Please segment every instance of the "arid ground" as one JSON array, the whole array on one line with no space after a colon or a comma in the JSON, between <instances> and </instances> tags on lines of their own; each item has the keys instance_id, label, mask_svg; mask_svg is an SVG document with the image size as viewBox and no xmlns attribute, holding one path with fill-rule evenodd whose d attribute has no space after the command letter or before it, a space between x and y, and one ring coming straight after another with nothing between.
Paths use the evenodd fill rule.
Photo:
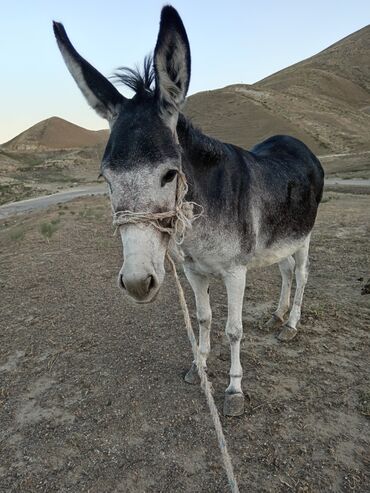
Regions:
<instances>
[{"instance_id":1,"label":"arid ground","mask_svg":"<svg viewBox=\"0 0 370 493\"><path fill-rule=\"evenodd\" d=\"M200 388L185 384L182 377L192 359L172 277L168 274L160 297L153 305L137 306L125 299L116 287L116 276L121 264L120 240L113 236L107 198L83 199L42 212L9 219L0 226L1 317L0 348L0 492L189 492L228 492L228 488L209 414ZM369 278L369 195L327 191L312 240L310 277L306 292L302 322L297 338L289 344L279 343L274 334L262 328L278 301L280 280L277 266L249 273L244 310L245 339L242 346L243 384L246 400L245 414L239 418L221 418L242 492L370 492L370 377L369 366L370 294L361 294ZM213 312L212 352L209 367L218 407L222 409L223 394L228 381L229 351L223 334L226 320L226 298L222 285L215 280L211 289ZM193 297L184 279L194 321Z\"/></svg>"}]
</instances>

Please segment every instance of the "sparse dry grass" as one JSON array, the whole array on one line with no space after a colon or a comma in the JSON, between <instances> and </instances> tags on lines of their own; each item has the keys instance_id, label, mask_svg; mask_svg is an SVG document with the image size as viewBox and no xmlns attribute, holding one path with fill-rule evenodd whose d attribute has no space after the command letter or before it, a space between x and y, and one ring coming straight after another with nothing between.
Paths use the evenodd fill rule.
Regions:
<instances>
[{"instance_id":1,"label":"sparse dry grass","mask_svg":"<svg viewBox=\"0 0 370 493\"><path fill-rule=\"evenodd\" d=\"M24 239L25 235L25 230L23 226L19 226L15 228L13 228L10 232L10 238L14 241L20 241Z\"/></svg>"}]
</instances>

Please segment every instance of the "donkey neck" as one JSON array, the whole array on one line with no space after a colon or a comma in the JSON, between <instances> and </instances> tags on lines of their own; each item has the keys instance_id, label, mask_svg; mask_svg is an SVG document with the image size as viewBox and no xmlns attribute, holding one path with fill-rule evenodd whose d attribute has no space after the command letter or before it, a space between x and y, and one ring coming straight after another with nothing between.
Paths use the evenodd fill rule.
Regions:
<instances>
[{"instance_id":1,"label":"donkey neck","mask_svg":"<svg viewBox=\"0 0 370 493\"><path fill-rule=\"evenodd\" d=\"M250 175L247 162L252 158L250 153L231 144L224 143L216 139L203 134L199 129L195 128L185 116L180 113L177 128L178 139L182 149L182 166L188 180L189 190L187 198L200 204L206 209L210 209L215 215L223 209L225 214L225 205L230 212L234 209L235 197L239 198L241 189L243 190L244 196L248 194Z\"/></svg>"},{"instance_id":2,"label":"donkey neck","mask_svg":"<svg viewBox=\"0 0 370 493\"><path fill-rule=\"evenodd\" d=\"M178 119L177 128L177 133L178 139L186 158L192 165L206 169L218 164L230 151L230 145L213 138L206 135L200 130L192 125L192 123L182 114L180 114Z\"/></svg>"}]
</instances>

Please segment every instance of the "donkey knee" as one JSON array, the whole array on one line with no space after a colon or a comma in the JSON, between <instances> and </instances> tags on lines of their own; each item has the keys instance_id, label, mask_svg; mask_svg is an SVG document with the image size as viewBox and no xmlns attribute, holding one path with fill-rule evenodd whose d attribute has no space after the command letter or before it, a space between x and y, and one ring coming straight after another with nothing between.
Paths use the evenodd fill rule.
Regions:
<instances>
[{"instance_id":1,"label":"donkey knee","mask_svg":"<svg viewBox=\"0 0 370 493\"><path fill-rule=\"evenodd\" d=\"M227 323L225 332L230 344L231 345L235 344L241 341L243 333L243 330L242 325Z\"/></svg>"},{"instance_id":2,"label":"donkey knee","mask_svg":"<svg viewBox=\"0 0 370 493\"><path fill-rule=\"evenodd\" d=\"M197 310L197 316L198 324L206 329L209 329L212 321L212 314L210 306L206 307L202 306L204 307L199 307Z\"/></svg>"}]
</instances>

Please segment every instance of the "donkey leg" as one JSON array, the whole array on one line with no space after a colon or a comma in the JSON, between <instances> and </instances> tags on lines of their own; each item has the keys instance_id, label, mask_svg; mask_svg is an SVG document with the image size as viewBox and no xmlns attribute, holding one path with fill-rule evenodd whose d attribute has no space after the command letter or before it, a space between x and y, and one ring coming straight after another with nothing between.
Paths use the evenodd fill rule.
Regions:
<instances>
[{"instance_id":1,"label":"donkey leg","mask_svg":"<svg viewBox=\"0 0 370 493\"><path fill-rule=\"evenodd\" d=\"M224 407L223 411L225 416L238 416L244 413L244 396L241 385L242 375L242 369L240 361L240 342L243 334L242 319L242 311L246 277L246 267L240 267L234 270L224 277L228 300L228 317L226 327L226 334L230 343L231 357L230 382L225 394Z\"/></svg>"},{"instance_id":2,"label":"donkey leg","mask_svg":"<svg viewBox=\"0 0 370 493\"><path fill-rule=\"evenodd\" d=\"M291 293L292 281L294 270L295 262L293 256L289 256L278 263L282 279L282 284L280 297L278 307L270 319L266 324L266 327L270 329L275 329L281 327L284 323L284 315L288 312L290 305L290 299Z\"/></svg>"},{"instance_id":3,"label":"donkey leg","mask_svg":"<svg viewBox=\"0 0 370 493\"><path fill-rule=\"evenodd\" d=\"M206 368L207 364L207 360L210 350L210 332L212 315L209 298L209 279L185 266L184 270L187 278L193 290L195 297L198 323L199 325L199 354L203 367ZM191 367L185 376L185 381L188 383L195 384L200 382L196 364L193 362Z\"/></svg>"},{"instance_id":4,"label":"donkey leg","mask_svg":"<svg viewBox=\"0 0 370 493\"><path fill-rule=\"evenodd\" d=\"M301 309L304 291L308 276L308 263L309 265L308 255L310 238L308 237L304 245L294 254L296 265L296 290L292 308L287 322L284 326L278 337L279 340L284 341L288 341L294 338L297 333L297 325L301 316Z\"/></svg>"}]
</instances>

